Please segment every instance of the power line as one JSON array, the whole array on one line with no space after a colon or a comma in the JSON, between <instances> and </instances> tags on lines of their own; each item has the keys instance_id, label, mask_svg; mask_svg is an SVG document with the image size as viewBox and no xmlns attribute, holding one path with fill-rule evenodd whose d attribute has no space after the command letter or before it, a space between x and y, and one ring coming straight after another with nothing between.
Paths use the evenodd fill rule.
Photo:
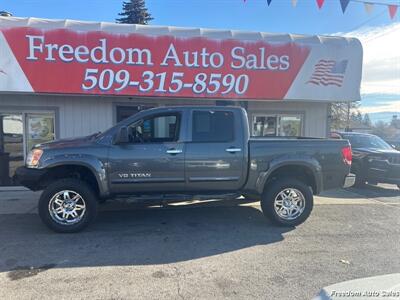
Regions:
<instances>
[{"instance_id":1,"label":"power line","mask_svg":"<svg viewBox=\"0 0 400 300\"><path fill-rule=\"evenodd\" d=\"M397 3L391 3L377 2L360 0L349 0L352 2L356 2L366 4L379 5L390 6L388 5L396 6L400 6L400 4L399 3L395 4Z\"/></svg>"},{"instance_id":2,"label":"power line","mask_svg":"<svg viewBox=\"0 0 400 300\"><path fill-rule=\"evenodd\" d=\"M372 17L361 23L352 29L348 31L354 31L358 29L368 23L376 19L386 13L387 13L386 9L383 10L378 14Z\"/></svg>"}]
</instances>

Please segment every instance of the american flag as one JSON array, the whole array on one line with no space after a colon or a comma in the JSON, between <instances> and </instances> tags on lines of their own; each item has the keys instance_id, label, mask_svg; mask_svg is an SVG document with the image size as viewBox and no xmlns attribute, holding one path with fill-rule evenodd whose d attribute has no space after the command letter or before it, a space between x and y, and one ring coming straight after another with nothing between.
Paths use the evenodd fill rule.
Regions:
<instances>
[{"instance_id":1,"label":"american flag","mask_svg":"<svg viewBox=\"0 0 400 300\"><path fill-rule=\"evenodd\" d=\"M325 60L321 59L314 67L314 71L307 83L318 85L325 85L323 86L334 85L340 87L342 86L343 81L348 62L348 60L335 61L333 60Z\"/></svg>"}]
</instances>

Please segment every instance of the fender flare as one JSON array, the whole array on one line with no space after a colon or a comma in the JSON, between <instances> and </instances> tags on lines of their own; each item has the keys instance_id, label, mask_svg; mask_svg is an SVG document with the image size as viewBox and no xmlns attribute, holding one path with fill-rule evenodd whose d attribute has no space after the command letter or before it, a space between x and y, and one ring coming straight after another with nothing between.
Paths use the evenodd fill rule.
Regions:
<instances>
[{"instance_id":1,"label":"fender flare","mask_svg":"<svg viewBox=\"0 0 400 300\"><path fill-rule=\"evenodd\" d=\"M269 167L266 171L260 173L258 177L256 182L256 186L257 192L261 194L264 190L265 185L268 180L273 173L277 170L283 167L292 166L296 166L306 168L311 171L312 175L313 175L316 187L315 194L319 194L322 190L323 182L322 168L320 164L316 159L312 158L280 158L270 162Z\"/></svg>"},{"instance_id":2,"label":"fender flare","mask_svg":"<svg viewBox=\"0 0 400 300\"><path fill-rule=\"evenodd\" d=\"M95 178L99 189L99 197L107 197L109 194L109 190L106 172L106 167L104 163L97 158L91 155L83 154L68 154L66 155L58 155L47 158L42 164L41 168L50 169L55 167L66 166L80 166L88 168Z\"/></svg>"}]
</instances>

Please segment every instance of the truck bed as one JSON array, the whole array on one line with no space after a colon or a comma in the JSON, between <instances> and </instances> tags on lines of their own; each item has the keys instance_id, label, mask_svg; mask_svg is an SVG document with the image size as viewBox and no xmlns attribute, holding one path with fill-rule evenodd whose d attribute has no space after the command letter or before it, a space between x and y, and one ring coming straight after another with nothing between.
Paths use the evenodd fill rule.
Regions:
<instances>
[{"instance_id":1,"label":"truck bed","mask_svg":"<svg viewBox=\"0 0 400 300\"><path fill-rule=\"evenodd\" d=\"M250 163L253 168L250 167L248 182L256 182L254 176L258 176L258 170L269 170L277 165L290 161L300 167L306 163L312 165L315 169L319 171L322 176L321 188L325 189L336 188L343 185L343 181L348 173L349 167L343 162L342 149L349 146L348 140L327 139L323 138L295 137L264 137L262 138L249 138L249 156L251 159Z\"/></svg>"}]
</instances>

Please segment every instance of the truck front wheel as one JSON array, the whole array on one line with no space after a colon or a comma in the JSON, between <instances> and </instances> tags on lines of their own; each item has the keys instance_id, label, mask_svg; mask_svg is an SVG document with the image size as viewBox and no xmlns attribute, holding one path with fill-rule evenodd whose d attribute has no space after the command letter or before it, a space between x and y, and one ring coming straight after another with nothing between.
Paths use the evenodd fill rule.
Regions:
<instances>
[{"instance_id":1,"label":"truck front wheel","mask_svg":"<svg viewBox=\"0 0 400 300\"><path fill-rule=\"evenodd\" d=\"M66 233L79 232L89 225L95 218L97 211L97 202L96 197L91 188L83 181L76 179L69 178L56 181L49 185L43 192L40 198L38 207L40 217L47 226L54 231L62 233Z\"/></svg>"},{"instance_id":2,"label":"truck front wheel","mask_svg":"<svg viewBox=\"0 0 400 300\"><path fill-rule=\"evenodd\" d=\"M278 179L267 186L262 196L261 203L261 207L264 215L276 224L286 226L296 226L304 222L309 216L313 207L313 194L311 188L299 180L290 178L286 179Z\"/></svg>"}]
</instances>

